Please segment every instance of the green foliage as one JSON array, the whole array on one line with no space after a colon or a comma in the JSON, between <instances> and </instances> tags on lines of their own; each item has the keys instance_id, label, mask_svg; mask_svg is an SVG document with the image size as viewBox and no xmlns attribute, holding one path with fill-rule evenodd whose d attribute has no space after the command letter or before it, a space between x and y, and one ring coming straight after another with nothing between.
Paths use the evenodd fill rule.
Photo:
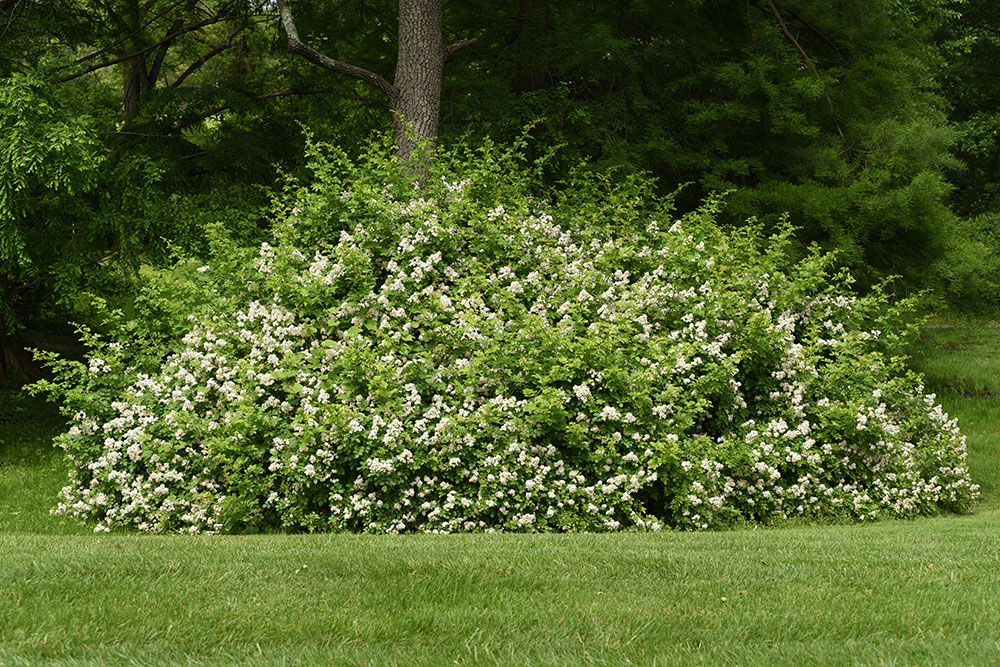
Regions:
<instances>
[{"instance_id":1,"label":"green foliage","mask_svg":"<svg viewBox=\"0 0 1000 667\"><path fill-rule=\"evenodd\" d=\"M1000 124L1000 90L995 81L995 65L1000 57L1000 23L993 3L982 0L966 0L958 7L961 13L940 28L937 37L945 53L945 65L940 76L942 88L950 103L950 116L958 133L958 153L965 166L951 175L956 187L954 201L959 211L970 216L1000 210L1000 185L996 177L1000 163L1000 151L996 139Z\"/></svg>"},{"instance_id":2,"label":"green foliage","mask_svg":"<svg viewBox=\"0 0 1000 667\"><path fill-rule=\"evenodd\" d=\"M946 103L935 83L941 57L931 35L953 15L949 1L852 0L832 3L819 0L672 2L632 0L620 3L564 2L523 2L518 22L497 21L483 28L482 43L466 71L456 62L446 100L499 136L511 136L527 120L542 119L534 132L543 145L565 145L566 159L556 167L565 170L580 156L591 156L595 170L645 171L658 178L666 192L691 181L677 202L684 211L712 192L735 191L719 220L736 226L752 215L771 226L787 213L797 222L799 241L835 248L865 289L889 275L902 275L909 287L939 283L927 267L946 255L957 225L947 205L951 189L944 172L959 165L950 152L957 135L945 116ZM491 81L481 81L484 68L491 73Z\"/></svg>"},{"instance_id":3,"label":"green foliage","mask_svg":"<svg viewBox=\"0 0 1000 667\"><path fill-rule=\"evenodd\" d=\"M59 439L73 466L58 512L95 521L97 531L128 525L151 531L344 530L372 532L539 531L700 528L799 516L859 519L968 509L977 494L965 466L964 437L901 363L908 336L905 304L890 306L878 290L863 298L849 295L847 275L833 271L832 258L814 249L802 262L790 261L791 227L767 238L751 227L735 234L716 227L717 200L677 220L670 201L652 198L642 182L626 180L613 186L581 174L558 190L545 190L516 153L487 145L430 160L422 189L378 146L359 164L334 151L313 150L310 181L289 186L279 204L273 238L251 251L223 244L203 266L186 263L152 278L134 321L122 323L109 341L88 338L95 351L87 363L54 360L55 380L38 386L62 398L72 428Z\"/></svg>"},{"instance_id":4,"label":"green foliage","mask_svg":"<svg viewBox=\"0 0 1000 667\"><path fill-rule=\"evenodd\" d=\"M39 77L28 73L19 73L0 81L0 335L19 324L18 303L35 295L33 287L38 281L77 271L82 255L92 261L89 251L100 246L104 230L96 226L78 226L71 223L81 211L80 199L95 187L103 160L103 147L86 123L65 113L52 87ZM57 282L57 290L65 296L69 280Z\"/></svg>"},{"instance_id":5,"label":"green foliage","mask_svg":"<svg viewBox=\"0 0 1000 667\"><path fill-rule=\"evenodd\" d=\"M863 290L895 274L901 293L932 286L943 304L991 309L1000 290L993 247L948 210L952 203L963 217L991 213L995 97L990 79L996 46L990 2L860 0L832 3L815 0L692 0L605 2L530 0L508 7L453 2L443 9L447 40L474 38L478 41L450 57L446 67L441 132L444 144L463 136L512 141L533 121L531 159L541 159L551 145L563 147L545 165L547 183L566 181L585 155L593 171L616 179L643 172L659 180L659 192L676 191L679 210L691 210L713 192L732 192L718 221L736 226L753 216L773 231L787 213L797 222L798 257L814 242L837 250ZM360 82L314 68L287 50L277 23L259 22L251 5L230 2L199 9L166 1L120 5L62 0L12 14L0 56L0 73L33 76L58 103L57 117L100 138L106 158L87 198L62 197L57 204L80 209L55 216L95 243L82 257L114 257L113 280L97 285L75 260L51 272L43 285L62 279L61 294L90 290L114 299L138 261L161 262L168 244L192 256L205 251L204 220L226 217L248 238L256 234L260 189L303 162L300 122L357 157L368 135L389 126L388 106ZM300 0L294 8L304 40L391 79L397 26L394 1L378 0L350 8ZM122 80L139 70L139 96L126 96ZM45 287L20 302L38 302L52 290ZM185 26L173 39L165 39L174 25ZM77 312L87 300L72 298Z\"/></svg>"},{"instance_id":6,"label":"green foliage","mask_svg":"<svg viewBox=\"0 0 1000 667\"><path fill-rule=\"evenodd\" d=\"M171 154L114 139L115 148L98 139L98 120L81 112L80 91L70 86L56 86L47 80L49 68L34 72L20 72L0 82L0 243L0 335L16 329L51 310L85 319L94 318L94 299L126 304L140 262L154 264L173 259L176 254L193 255L207 252L209 229L225 228L229 234L246 242L259 241L258 210L264 196L250 184L231 183L223 178L197 188L185 176Z\"/></svg>"}]
</instances>

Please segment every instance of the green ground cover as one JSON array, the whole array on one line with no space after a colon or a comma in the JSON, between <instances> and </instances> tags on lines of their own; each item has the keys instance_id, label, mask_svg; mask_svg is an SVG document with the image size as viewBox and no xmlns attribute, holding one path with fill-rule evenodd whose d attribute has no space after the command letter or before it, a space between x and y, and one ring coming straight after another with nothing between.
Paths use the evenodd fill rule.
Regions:
<instances>
[{"instance_id":1,"label":"green ground cover","mask_svg":"<svg viewBox=\"0 0 1000 667\"><path fill-rule=\"evenodd\" d=\"M1000 664L1000 549L996 549L1000 516L1000 328L929 329L912 361L969 436L970 465L984 496L975 515L857 525L799 525L728 532L558 536L490 535L419 536L281 535L246 537L170 537L124 534L92 535L86 527L47 514L64 475L60 455L45 444L62 423L51 408L6 390L0 398L0 664L436 664L453 663L618 664Z\"/></svg>"},{"instance_id":2,"label":"green ground cover","mask_svg":"<svg viewBox=\"0 0 1000 667\"><path fill-rule=\"evenodd\" d=\"M981 507L1000 507L1000 327L962 327L928 329L913 354L912 366L924 374L928 390L935 392L946 411L957 417L968 440L969 462L974 481L981 486Z\"/></svg>"}]
</instances>

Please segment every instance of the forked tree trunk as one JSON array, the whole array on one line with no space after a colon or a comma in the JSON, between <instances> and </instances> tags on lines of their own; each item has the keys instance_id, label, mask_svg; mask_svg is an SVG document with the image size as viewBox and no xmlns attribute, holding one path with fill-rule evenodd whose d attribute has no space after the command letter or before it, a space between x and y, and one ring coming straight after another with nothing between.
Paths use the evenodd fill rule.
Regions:
<instances>
[{"instance_id":1,"label":"forked tree trunk","mask_svg":"<svg viewBox=\"0 0 1000 667\"><path fill-rule=\"evenodd\" d=\"M148 46L151 37L145 29L148 25L147 20L152 2L144 2L141 6L139 0L126 0L122 13L127 19L130 36L123 41L125 53L138 54L124 61L123 96L123 105L126 125L131 124L139 114L145 96L155 88L168 51L178 36L185 30L188 15L195 11L200 0L186 0L178 15L170 24L165 35L156 44L155 49Z\"/></svg>"},{"instance_id":2,"label":"forked tree trunk","mask_svg":"<svg viewBox=\"0 0 1000 667\"><path fill-rule=\"evenodd\" d=\"M287 0L277 0L283 25L287 35L290 50L323 67L361 80L373 86L387 96L393 116L393 131L396 155L417 172L421 166L412 164L412 153L418 142L429 142L433 147L437 135L440 112L440 101L444 63L447 56L475 42L474 38L468 39L446 46L443 41L441 0L399 0L399 21L397 62L394 82L390 83L378 74L319 53L300 40Z\"/></svg>"}]
</instances>

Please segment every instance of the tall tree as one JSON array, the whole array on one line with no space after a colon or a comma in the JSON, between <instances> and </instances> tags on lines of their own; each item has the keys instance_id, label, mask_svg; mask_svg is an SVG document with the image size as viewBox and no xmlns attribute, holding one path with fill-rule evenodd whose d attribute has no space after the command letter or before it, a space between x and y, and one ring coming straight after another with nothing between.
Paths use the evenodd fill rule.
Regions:
<instances>
[{"instance_id":1,"label":"tall tree","mask_svg":"<svg viewBox=\"0 0 1000 667\"><path fill-rule=\"evenodd\" d=\"M290 9L286 0L278 0L282 23L286 32L290 50L317 65L335 72L356 78L372 86L387 98L392 112L394 141L397 155L404 161L409 161L417 142L427 142L433 145L437 138L440 115L442 80L445 60L448 55L474 41L464 40L445 46L442 29L442 8L440 0L398 0L398 35L397 58L394 81L390 83L377 73L330 57L305 44L300 38Z\"/></svg>"}]
</instances>

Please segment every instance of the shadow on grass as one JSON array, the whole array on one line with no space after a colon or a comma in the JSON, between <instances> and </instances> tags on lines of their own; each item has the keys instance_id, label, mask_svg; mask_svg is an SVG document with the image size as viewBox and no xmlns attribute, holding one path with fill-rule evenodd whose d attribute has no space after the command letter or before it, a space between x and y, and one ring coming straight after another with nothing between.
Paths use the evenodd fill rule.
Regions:
<instances>
[{"instance_id":1,"label":"shadow on grass","mask_svg":"<svg viewBox=\"0 0 1000 667\"><path fill-rule=\"evenodd\" d=\"M0 533L69 534L88 532L87 528L75 521L50 515L49 510L55 506L58 491L66 484L67 466L62 451L53 446L52 441L63 429L66 423L56 407L39 397L32 397L19 386L9 385L0 388Z\"/></svg>"}]
</instances>

